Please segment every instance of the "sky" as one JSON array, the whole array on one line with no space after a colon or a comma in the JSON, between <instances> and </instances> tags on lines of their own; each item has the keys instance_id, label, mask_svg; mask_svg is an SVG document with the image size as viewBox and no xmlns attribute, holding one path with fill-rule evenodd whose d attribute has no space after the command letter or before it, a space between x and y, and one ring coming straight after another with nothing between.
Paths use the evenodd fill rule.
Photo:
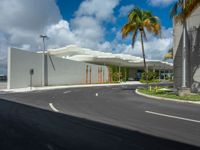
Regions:
<instances>
[{"instance_id":1,"label":"sky","mask_svg":"<svg viewBox=\"0 0 200 150\"><path fill-rule=\"evenodd\" d=\"M144 43L146 56L149 59L163 60L164 55L172 45L172 34L173 30L172 26L172 22L169 16L170 9L176 0L0 0L0 74L6 74L7 58L7 51L9 47L16 47L35 52L42 50L42 41L39 37L40 34L46 34L49 38L46 42L48 48L58 48L73 44L83 47L105 52L120 53L128 54L142 57L140 38L136 40L134 48L131 47L131 36L129 36L125 39L122 39L121 34L121 28L126 23L128 14L135 6L145 10L150 10L154 15L159 17L162 27L162 33L161 37L156 37L149 33L147 35L147 41Z\"/></svg>"}]
</instances>

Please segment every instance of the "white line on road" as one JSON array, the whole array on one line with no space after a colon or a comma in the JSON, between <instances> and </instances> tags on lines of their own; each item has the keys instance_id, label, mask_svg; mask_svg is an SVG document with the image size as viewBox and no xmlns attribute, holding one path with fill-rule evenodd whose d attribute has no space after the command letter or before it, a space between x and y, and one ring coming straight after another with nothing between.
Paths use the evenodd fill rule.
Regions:
<instances>
[{"instance_id":1,"label":"white line on road","mask_svg":"<svg viewBox=\"0 0 200 150\"><path fill-rule=\"evenodd\" d=\"M193 122L198 123L200 123L200 121L198 120L197 120L186 118L175 116L164 114L150 111L144 111L147 113L154 114L155 115L167 117L181 120Z\"/></svg>"},{"instance_id":2,"label":"white line on road","mask_svg":"<svg viewBox=\"0 0 200 150\"><path fill-rule=\"evenodd\" d=\"M59 112L59 110L54 107L52 103L49 103L50 108L54 111L57 112Z\"/></svg>"},{"instance_id":3,"label":"white line on road","mask_svg":"<svg viewBox=\"0 0 200 150\"><path fill-rule=\"evenodd\" d=\"M65 91L64 94L71 93L71 91Z\"/></svg>"}]
</instances>

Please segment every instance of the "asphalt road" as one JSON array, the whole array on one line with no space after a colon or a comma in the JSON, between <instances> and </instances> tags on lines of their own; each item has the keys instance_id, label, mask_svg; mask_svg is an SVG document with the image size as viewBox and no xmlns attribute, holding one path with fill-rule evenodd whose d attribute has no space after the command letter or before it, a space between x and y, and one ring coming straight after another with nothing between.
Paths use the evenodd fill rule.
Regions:
<instances>
[{"instance_id":1,"label":"asphalt road","mask_svg":"<svg viewBox=\"0 0 200 150\"><path fill-rule=\"evenodd\" d=\"M82 88L66 89L43 91L37 91L25 93L0 94L0 149L3 150L37 150L41 149L48 150L67 149L106 150L118 150L127 150L186 150L200 149L200 105L150 99L139 96L134 92L135 86L116 86L112 87L104 87Z\"/></svg>"}]
</instances>

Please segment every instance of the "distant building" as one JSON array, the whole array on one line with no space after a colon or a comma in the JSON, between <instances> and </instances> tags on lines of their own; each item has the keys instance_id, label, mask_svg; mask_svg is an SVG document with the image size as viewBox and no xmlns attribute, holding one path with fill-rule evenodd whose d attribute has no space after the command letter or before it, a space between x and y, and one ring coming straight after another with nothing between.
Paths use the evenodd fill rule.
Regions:
<instances>
[{"instance_id":1,"label":"distant building","mask_svg":"<svg viewBox=\"0 0 200 150\"><path fill-rule=\"evenodd\" d=\"M32 86L41 86L46 85L50 86L80 84L87 84L106 83L116 81L136 80L140 79L144 67L142 58L129 55L121 54L117 54L107 53L79 47L75 45L70 45L65 47L57 49L51 49L47 50L44 55L41 51L37 53L22 50L15 48L10 48L8 51L8 85L7 83L9 89L16 88L22 88ZM163 78L172 71L173 66L169 63L157 60L147 60L148 69L154 71L158 71Z\"/></svg>"},{"instance_id":2,"label":"distant building","mask_svg":"<svg viewBox=\"0 0 200 150\"><path fill-rule=\"evenodd\" d=\"M187 59L187 68L186 72L187 74L186 79L187 77L187 84L186 82L187 87L191 88L192 93L193 92L200 92L200 7L197 7L187 19ZM174 54L174 81L176 89L181 87L182 75L182 29L183 29L181 24L179 23L174 23L174 44L173 48Z\"/></svg>"},{"instance_id":3,"label":"distant building","mask_svg":"<svg viewBox=\"0 0 200 150\"><path fill-rule=\"evenodd\" d=\"M121 68L125 67L129 68L128 74L127 75L129 80L138 80L141 78L141 74L144 70L143 58L130 55L126 54L116 54L105 52L97 51L86 48L83 48L76 45L68 45L68 46L56 49L49 49L47 53L53 56L54 56L77 61L81 61L94 64L110 66L114 66L118 67L118 71ZM150 60L146 59L148 70L158 72L159 75L160 73L160 78L164 80L165 76L173 74L172 73L173 66L171 63L165 62L158 60Z\"/></svg>"}]
</instances>

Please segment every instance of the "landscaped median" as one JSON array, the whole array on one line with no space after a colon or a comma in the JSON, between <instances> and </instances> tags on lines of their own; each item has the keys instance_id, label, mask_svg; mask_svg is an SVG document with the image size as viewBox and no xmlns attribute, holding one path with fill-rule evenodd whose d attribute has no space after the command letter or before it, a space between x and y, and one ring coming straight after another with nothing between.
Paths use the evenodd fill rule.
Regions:
<instances>
[{"instance_id":1,"label":"landscaped median","mask_svg":"<svg viewBox=\"0 0 200 150\"><path fill-rule=\"evenodd\" d=\"M149 89L145 88L141 88L143 89L136 89L136 93L142 96L144 96L150 98L158 99L163 100L171 100L181 102L185 102L196 103L200 104L200 94L192 94L188 96L182 97L181 97L176 94L177 93L170 90L167 89L169 88L162 88L158 89L154 88Z\"/></svg>"}]
</instances>

